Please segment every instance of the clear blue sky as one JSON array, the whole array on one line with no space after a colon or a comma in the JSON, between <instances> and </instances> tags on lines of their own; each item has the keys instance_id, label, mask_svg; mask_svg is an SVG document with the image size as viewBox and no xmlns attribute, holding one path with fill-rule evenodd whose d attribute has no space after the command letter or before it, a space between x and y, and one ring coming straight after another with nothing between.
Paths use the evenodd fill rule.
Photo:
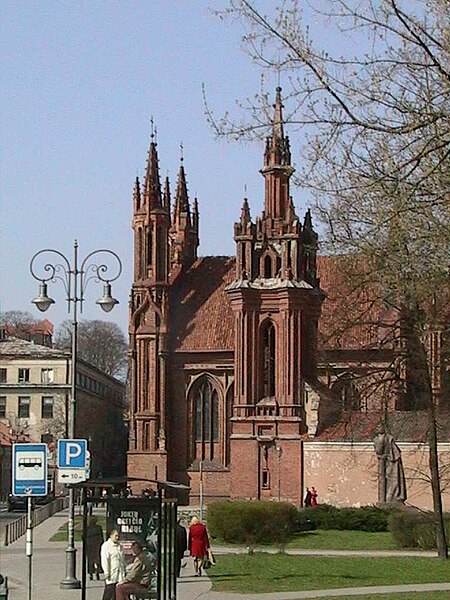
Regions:
<instances>
[{"instance_id":1,"label":"clear blue sky","mask_svg":"<svg viewBox=\"0 0 450 600\"><path fill-rule=\"evenodd\" d=\"M208 8L224 8L226 0L64 0L3 0L0 7L2 61L0 66L1 138L0 310L27 310L40 317L29 300L36 295L38 283L29 274L29 260L36 251L49 246L71 256L73 239L77 237L82 257L96 248L107 247L121 255L125 272L112 290L121 303L108 317L127 331L128 297L132 280L132 188L136 173L143 174L149 142L151 115L157 127L161 176L169 174L174 192L182 140L190 197L198 196L200 209L200 254L234 254L233 223L238 219L246 185L253 218L263 207L263 180L258 171L262 163L263 147L258 143L244 145L215 140L203 114L202 83L206 84L209 101L218 115L233 107L235 99L251 96L259 89L259 72L240 48L240 25L219 20ZM62 286L54 284L49 292L58 302L44 315L57 325L67 317ZM94 304L101 291L98 285L87 290L84 318L105 318L105 314ZM264 9L273 5L272 0L262 0L257 4ZM298 209L306 208L297 192L295 200Z\"/></svg>"}]
</instances>

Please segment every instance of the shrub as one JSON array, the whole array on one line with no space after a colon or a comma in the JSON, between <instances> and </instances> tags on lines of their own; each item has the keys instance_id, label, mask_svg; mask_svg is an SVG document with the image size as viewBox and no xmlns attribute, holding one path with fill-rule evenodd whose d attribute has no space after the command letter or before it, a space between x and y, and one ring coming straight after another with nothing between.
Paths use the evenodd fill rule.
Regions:
<instances>
[{"instance_id":1,"label":"shrub","mask_svg":"<svg viewBox=\"0 0 450 600\"><path fill-rule=\"evenodd\" d=\"M386 531L388 527L388 513L386 510L371 506L356 508L339 508L328 505L322 504L314 508L308 508L299 510L299 514L297 520L297 531L303 531L313 529L361 530L375 532L382 531Z\"/></svg>"},{"instance_id":2,"label":"shrub","mask_svg":"<svg viewBox=\"0 0 450 600\"><path fill-rule=\"evenodd\" d=\"M243 501L221 501L210 504L207 511L208 527L212 536L217 537L228 543L238 543L250 546L260 543L269 543L284 544L294 532L296 528L297 510L293 505L283 502Z\"/></svg>"},{"instance_id":3,"label":"shrub","mask_svg":"<svg viewBox=\"0 0 450 600\"><path fill-rule=\"evenodd\" d=\"M409 512L395 512L390 515L389 520L389 529L391 532L395 543L398 547L405 548L436 549L436 530L434 522L434 515L431 513ZM448 541L450 538L450 513L444 515L447 537Z\"/></svg>"}]
</instances>

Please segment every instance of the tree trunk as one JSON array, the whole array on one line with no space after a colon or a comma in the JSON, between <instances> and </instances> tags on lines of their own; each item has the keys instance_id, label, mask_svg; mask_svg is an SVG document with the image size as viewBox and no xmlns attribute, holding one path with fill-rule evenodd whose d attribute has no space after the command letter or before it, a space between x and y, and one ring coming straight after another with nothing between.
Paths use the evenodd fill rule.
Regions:
<instances>
[{"instance_id":1,"label":"tree trunk","mask_svg":"<svg viewBox=\"0 0 450 600\"><path fill-rule=\"evenodd\" d=\"M436 408L434 404L427 352L420 334L420 320L418 306L405 312L407 351L412 367L421 382L421 392L424 397L428 420L429 465L431 477L431 488L433 501L434 519L436 530L436 537L438 557L448 559L448 552L442 503L440 474L438 454L438 446L436 416Z\"/></svg>"},{"instance_id":2,"label":"tree trunk","mask_svg":"<svg viewBox=\"0 0 450 600\"><path fill-rule=\"evenodd\" d=\"M431 401L428 412L429 420L429 464L431 475L431 484L433 500L433 505L435 517L436 535L438 555L441 558L448 559L448 552L444 518L443 513L441 492L439 468L437 440L437 432L434 403Z\"/></svg>"}]
</instances>

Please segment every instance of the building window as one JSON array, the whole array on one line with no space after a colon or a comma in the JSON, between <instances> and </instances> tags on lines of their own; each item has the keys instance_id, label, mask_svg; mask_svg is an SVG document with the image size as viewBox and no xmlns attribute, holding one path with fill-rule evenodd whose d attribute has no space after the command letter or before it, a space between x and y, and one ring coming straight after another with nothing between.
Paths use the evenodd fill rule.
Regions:
<instances>
[{"instance_id":1,"label":"building window","mask_svg":"<svg viewBox=\"0 0 450 600\"><path fill-rule=\"evenodd\" d=\"M361 406L360 396L357 388L353 380L353 376L347 372L346 374L340 377L333 387L333 391L337 392L341 398L342 406L342 410L347 411L360 410Z\"/></svg>"},{"instance_id":2,"label":"building window","mask_svg":"<svg viewBox=\"0 0 450 600\"><path fill-rule=\"evenodd\" d=\"M7 369L5 368L0 368L0 383L6 383L7 381Z\"/></svg>"},{"instance_id":3,"label":"building window","mask_svg":"<svg viewBox=\"0 0 450 600\"><path fill-rule=\"evenodd\" d=\"M275 353L276 349L275 338L275 328L273 323L269 321L264 328L262 337L263 343L263 366L262 364L263 372L263 397L270 397L275 395Z\"/></svg>"},{"instance_id":4,"label":"building window","mask_svg":"<svg viewBox=\"0 0 450 600\"><path fill-rule=\"evenodd\" d=\"M52 368L42 368L41 371L41 383L53 383L54 381L54 372Z\"/></svg>"},{"instance_id":5,"label":"building window","mask_svg":"<svg viewBox=\"0 0 450 600\"><path fill-rule=\"evenodd\" d=\"M262 489L270 489L270 479L269 472L267 469L263 469L262 472L262 478L261 485Z\"/></svg>"},{"instance_id":6,"label":"building window","mask_svg":"<svg viewBox=\"0 0 450 600\"><path fill-rule=\"evenodd\" d=\"M272 261L270 256L266 255L264 259L264 277L267 278L271 278L272 276Z\"/></svg>"},{"instance_id":7,"label":"building window","mask_svg":"<svg viewBox=\"0 0 450 600\"><path fill-rule=\"evenodd\" d=\"M18 382L21 383L28 383L30 380L30 369L28 368L19 368L18 371Z\"/></svg>"},{"instance_id":8,"label":"building window","mask_svg":"<svg viewBox=\"0 0 450 600\"><path fill-rule=\"evenodd\" d=\"M6 416L6 396L0 396L0 418L5 418Z\"/></svg>"},{"instance_id":9,"label":"building window","mask_svg":"<svg viewBox=\"0 0 450 600\"><path fill-rule=\"evenodd\" d=\"M19 397L18 402L18 418L29 418L30 414L30 397L26 396L28 397Z\"/></svg>"},{"instance_id":10,"label":"building window","mask_svg":"<svg viewBox=\"0 0 450 600\"><path fill-rule=\"evenodd\" d=\"M197 458L203 460L207 458L211 460L214 458L214 442L217 442L219 438L219 419L218 396L217 390L213 387L210 381L204 381L197 389L194 398L194 434L196 443L201 446L201 452L197 452Z\"/></svg>"},{"instance_id":11,"label":"building window","mask_svg":"<svg viewBox=\"0 0 450 600\"><path fill-rule=\"evenodd\" d=\"M143 425L143 449L145 450L149 450L150 448L151 442L151 438L150 423L148 422L144 422Z\"/></svg>"},{"instance_id":12,"label":"building window","mask_svg":"<svg viewBox=\"0 0 450 600\"><path fill-rule=\"evenodd\" d=\"M42 418L51 419L53 418L53 414L54 400L52 396L44 396L43 398L42 396L41 407L41 416Z\"/></svg>"}]
</instances>

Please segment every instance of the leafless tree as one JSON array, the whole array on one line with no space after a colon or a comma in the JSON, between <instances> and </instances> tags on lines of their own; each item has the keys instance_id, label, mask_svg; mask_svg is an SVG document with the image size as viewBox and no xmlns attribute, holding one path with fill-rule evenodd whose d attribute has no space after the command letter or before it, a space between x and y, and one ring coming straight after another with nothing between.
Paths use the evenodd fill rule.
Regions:
<instances>
[{"instance_id":1,"label":"leafless tree","mask_svg":"<svg viewBox=\"0 0 450 600\"><path fill-rule=\"evenodd\" d=\"M347 40L346 49L339 54L328 51L315 41L313 32L306 27L302 7L305 3L295 0L280 1L275 11L267 16L258 10L256 1L230 0L228 9L221 14L244 23L243 44L253 61L266 71L278 71L283 77L287 111L285 117L295 136L296 128L301 131L302 168L296 181L312 190L317 212L326 228L325 248L328 252L361 258L351 277L361 292L369 286L377 286L379 300L399 316L401 347L400 357L414 377L417 391L429 415L429 461L439 557L448 558L443 518L437 447L436 407L434 403L429 358L426 345L430 327L446 327L450 256L450 0L365 0L325 0L313 11L315 20L323 20L330 37L336 34ZM217 134L239 139L265 135L269 123L270 107L267 93L264 89L246 104L250 117L238 122L227 115L217 121L207 104L207 115Z\"/></svg>"},{"instance_id":2,"label":"leafless tree","mask_svg":"<svg viewBox=\"0 0 450 600\"><path fill-rule=\"evenodd\" d=\"M78 336L77 340L78 356L82 359L110 375L125 378L128 359L128 346L124 335L117 324L98 320L85 320L78 323ZM66 320L59 327L56 335L55 346L60 349L70 350L72 330L70 320Z\"/></svg>"},{"instance_id":3,"label":"leafless tree","mask_svg":"<svg viewBox=\"0 0 450 600\"><path fill-rule=\"evenodd\" d=\"M36 320L29 312L25 311L12 310L0 313L0 324L2 324L14 328L15 330L19 330L22 328L28 328L32 324L36 322Z\"/></svg>"}]
</instances>

